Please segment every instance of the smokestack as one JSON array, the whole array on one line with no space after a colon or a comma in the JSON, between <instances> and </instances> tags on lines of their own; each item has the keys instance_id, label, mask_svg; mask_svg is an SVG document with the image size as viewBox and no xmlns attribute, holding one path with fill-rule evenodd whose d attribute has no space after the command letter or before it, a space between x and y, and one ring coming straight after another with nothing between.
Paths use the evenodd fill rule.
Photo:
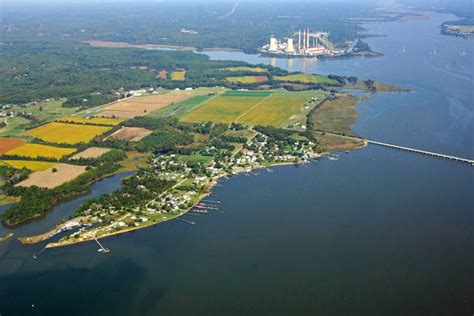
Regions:
<instances>
[{"instance_id":1,"label":"smokestack","mask_svg":"<svg viewBox=\"0 0 474 316\"><path fill-rule=\"evenodd\" d=\"M298 51L301 51L301 30L299 30L298 33Z\"/></svg>"},{"instance_id":2,"label":"smokestack","mask_svg":"<svg viewBox=\"0 0 474 316\"><path fill-rule=\"evenodd\" d=\"M310 31L308 27L307 32L307 41L306 48L309 48L310 46Z\"/></svg>"}]
</instances>

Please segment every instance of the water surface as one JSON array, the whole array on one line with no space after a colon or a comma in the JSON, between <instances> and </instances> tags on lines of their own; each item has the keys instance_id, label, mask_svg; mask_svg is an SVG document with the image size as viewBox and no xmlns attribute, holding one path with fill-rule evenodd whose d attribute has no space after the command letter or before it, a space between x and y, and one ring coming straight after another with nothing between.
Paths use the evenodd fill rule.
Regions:
<instances>
[{"instance_id":1,"label":"water surface","mask_svg":"<svg viewBox=\"0 0 474 316\"><path fill-rule=\"evenodd\" d=\"M221 209L225 212L192 218L196 225L173 221L129 234L104 239L103 243L112 251L106 255L97 254L97 246L93 243L45 251L36 261L31 254L43 245L20 246L13 240L0 245L0 314L141 315L471 315L474 310L474 168L467 165L373 146L341 155L337 161L322 159L297 168L290 166L273 168L274 172L260 171L258 177L240 175L224 181L213 190L213 199L222 201ZM370 45L386 55L380 58L320 61L316 63L294 59L291 70L352 75L384 81L413 89L414 93L377 95L359 105L359 119L355 126L357 133L375 139L473 158L473 53L472 42L439 34L438 25L450 16L436 15L430 20L376 24L369 27L388 36L370 39ZM271 62L265 59L233 52L207 52L215 58L228 58L259 62ZM290 67L287 60L275 60L278 66ZM464 49L468 52L466 58L456 55ZM437 56L429 53L437 47ZM400 53L404 44L407 53Z\"/></svg>"}]
</instances>

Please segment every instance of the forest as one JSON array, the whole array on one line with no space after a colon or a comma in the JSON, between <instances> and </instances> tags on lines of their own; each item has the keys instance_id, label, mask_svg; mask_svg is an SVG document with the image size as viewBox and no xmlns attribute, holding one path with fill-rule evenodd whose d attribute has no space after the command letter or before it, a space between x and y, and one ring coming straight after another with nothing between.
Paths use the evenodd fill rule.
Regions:
<instances>
[{"instance_id":1,"label":"forest","mask_svg":"<svg viewBox=\"0 0 474 316\"><path fill-rule=\"evenodd\" d=\"M228 15L234 5L232 1L222 2L189 1L181 2L141 3L132 6L122 3L106 4L97 3L93 5L74 3L60 5L43 3L28 7L16 5L5 6L4 23L7 27L4 36L4 41L17 40L72 40L76 41L91 40L98 40L122 42L137 44L151 43L155 44L189 46L199 49L218 47L233 48L254 54L258 47L265 43L271 34L281 37L287 36L293 31L307 27L317 30L330 31L332 40L339 43L356 38L362 29L352 18L371 17L387 18L382 13L376 10L376 6L369 2L356 2L348 6L343 3L326 2L323 7L319 2L300 1L263 3L256 2L251 5L244 3L239 4L234 14ZM194 32L182 32L189 29Z\"/></svg>"}]
</instances>

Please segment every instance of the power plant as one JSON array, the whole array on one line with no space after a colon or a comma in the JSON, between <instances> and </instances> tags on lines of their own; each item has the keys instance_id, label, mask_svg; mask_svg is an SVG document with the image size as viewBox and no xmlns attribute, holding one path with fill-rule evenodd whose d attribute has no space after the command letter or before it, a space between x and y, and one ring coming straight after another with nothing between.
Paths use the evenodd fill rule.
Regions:
<instances>
[{"instance_id":1,"label":"power plant","mask_svg":"<svg viewBox=\"0 0 474 316\"><path fill-rule=\"evenodd\" d=\"M297 57L335 57L344 55L347 52L335 49L333 44L329 40L329 33L323 32L311 32L309 28L302 30L304 31L299 30L293 34L293 36L282 40L272 36L270 38L269 44L263 46L260 50L261 53L278 56ZM294 37L297 37L297 47L295 47L294 41Z\"/></svg>"}]
</instances>

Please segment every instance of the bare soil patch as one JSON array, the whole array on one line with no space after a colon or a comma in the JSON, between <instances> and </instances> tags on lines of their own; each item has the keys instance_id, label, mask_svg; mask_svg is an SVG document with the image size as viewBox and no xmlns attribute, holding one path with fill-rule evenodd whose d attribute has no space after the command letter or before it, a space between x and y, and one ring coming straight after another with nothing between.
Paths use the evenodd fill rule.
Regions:
<instances>
[{"instance_id":1,"label":"bare soil patch","mask_svg":"<svg viewBox=\"0 0 474 316\"><path fill-rule=\"evenodd\" d=\"M129 99L115 102L104 108L104 111L100 113L101 116L110 117L131 118L146 115L154 111L174 103L180 102L193 96L191 93L185 92L176 93L172 92L167 94L136 97Z\"/></svg>"},{"instance_id":2,"label":"bare soil patch","mask_svg":"<svg viewBox=\"0 0 474 316\"><path fill-rule=\"evenodd\" d=\"M91 147L81 152L76 154L70 158L70 160L81 159L81 158L86 159L93 158L97 158L110 151L111 149L109 148Z\"/></svg>"},{"instance_id":3,"label":"bare soil patch","mask_svg":"<svg viewBox=\"0 0 474 316\"><path fill-rule=\"evenodd\" d=\"M26 143L24 140L20 139L10 139L4 138L6 139L0 139L0 154L2 154L14 149Z\"/></svg>"},{"instance_id":4,"label":"bare soil patch","mask_svg":"<svg viewBox=\"0 0 474 316\"><path fill-rule=\"evenodd\" d=\"M35 186L52 189L66 182L70 181L74 179L86 171L86 166L80 166L61 163L43 171L38 171L33 173L25 180L17 184L16 186L28 187Z\"/></svg>"},{"instance_id":5,"label":"bare soil patch","mask_svg":"<svg viewBox=\"0 0 474 316\"><path fill-rule=\"evenodd\" d=\"M121 140L128 141L139 141L152 133L152 131L144 128L134 127L124 127L119 130L115 132L111 135L109 137Z\"/></svg>"}]
</instances>

